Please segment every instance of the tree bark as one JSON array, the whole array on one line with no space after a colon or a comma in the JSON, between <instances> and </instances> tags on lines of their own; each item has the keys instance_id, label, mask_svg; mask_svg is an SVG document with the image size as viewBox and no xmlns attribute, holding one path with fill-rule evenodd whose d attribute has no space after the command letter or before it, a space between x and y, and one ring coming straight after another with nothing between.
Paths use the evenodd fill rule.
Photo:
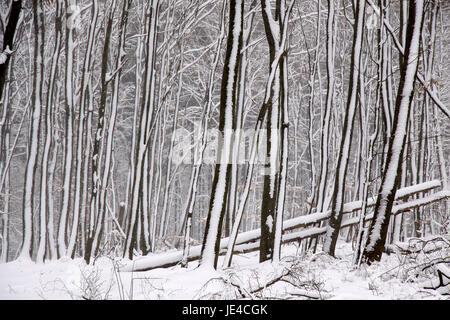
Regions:
<instances>
[{"instance_id":1,"label":"tree bark","mask_svg":"<svg viewBox=\"0 0 450 320\"><path fill-rule=\"evenodd\" d=\"M226 52L224 66L222 76L219 123L219 141L217 159L213 181L210 203L202 249L200 265L206 267L217 267L222 227L228 195L231 169L230 160L231 162L232 142L233 132L236 128L235 110L237 87L238 70L241 53L243 30L244 3L243 0L230 0L229 23Z\"/></svg>"},{"instance_id":2,"label":"tree bark","mask_svg":"<svg viewBox=\"0 0 450 320\"><path fill-rule=\"evenodd\" d=\"M414 90L415 79L418 69L420 38L423 18L424 4L423 0L409 1L409 16L406 37L405 61L401 67L401 77L395 106L392 132L393 133L389 141L389 145L380 188L374 212L374 218L370 226L367 245L363 254L363 260L369 264L380 260L385 245L389 222L395 197L395 193L399 184L401 173L401 162L405 146L407 131L407 124L409 117Z\"/></svg>"},{"instance_id":3,"label":"tree bark","mask_svg":"<svg viewBox=\"0 0 450 320\"><path fill-rule=\"evenodd\" d=\"M29 146L28 155L25 172L25 182L23 200L23 226L22 245L18 259L30 260L32 255L33 245L33 221L34 203L33 199L36 182L35 179L35 174L38 164L39 143L40 133L42 104L43 66L42 45L43 47L43 21L42 4L33 1L33 25L35 33L34 46L33 85L31 118L30 133L28 142Z\"/></svg>"},{"instance_id":4,"label":"tree bark","mask_svg":"<svg viewBox=\"0 0 450 320\"><path fill-rule=\"evenodd\" d=\"M2 101L4 88L6 80L8 73L8 68L11 54L14 49L14 41L22 8L22 0L12 1L12 2L9 14L8 22L6 26L3 31L3 45L2 52L0 52L0 55L4 55L5 60L0 65L0 102Z\"/></svg>"},{"instance_id":5,"label":"tree bark","mask_svg":"<svg viewBox=\"0 0 450 320\"><path fill-rule=\"evenodd\" d=\"M347 105L342 130L340 150L337 162L336 170L336 174L333 193L331 203L331 213L327 228L327 233L323 250L330 255L334 256L336 243L338 238L342 217L342 213L345 191L345 185L348 163L350 154L354 120L356 111L358 84L358 79L360 68L360 62L361 58L364 23L365 1L357 1L355 11L354 35L353 42L350 71L349 90L347 98Z\"/></svg>"}]
</instances>

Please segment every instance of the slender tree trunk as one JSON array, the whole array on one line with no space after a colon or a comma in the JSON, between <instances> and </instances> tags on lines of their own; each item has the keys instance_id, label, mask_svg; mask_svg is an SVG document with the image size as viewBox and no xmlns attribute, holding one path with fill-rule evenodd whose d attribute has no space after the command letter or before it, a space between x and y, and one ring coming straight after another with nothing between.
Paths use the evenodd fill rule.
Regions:
<instances>
[{"instance_id":1,"label":"slender tree trunk","mask_svg":"<svg viewBox=\"0 0 450 320\"><path fill-rule=\"evenodd\" d=\"M239 76L238 82L239 84L236 113L236 124L237 128L234 136L232 156L232 163L230 189L228 204L228 211L227 230L228 236L231 236L234 228L234 224L237 218L236 216L238 207L238 195L237 188L239 180L239 165L241 162L241 153L242 149L241 140L244 120L245 98L246 83L248 64L248 50L244 48L241 54ZM245 48L248 46L253 26L254 12L248 18L247 26L243 29L242 47ZM250 13L256 4L256 0L255 0L251 4L249 9ZM224 262L224 266L231 263L231 256L228 262ZM240 221L237 223L239 229Z\"/></svg>"},{"instance_id":2,"label":"slender tree trunk","mask_svg":"<svg viewBox=\"0 0 450 320\"><path fill-rule=\"evenodd\" d=\"M257 152L260 141L260 135L262 126L267 113L267 108L263 106L260 111L258 117L255 127L255 135L254 135L251 147L250 156L248 163L248 168L244 187L239 201L239 205L233 226L229 237L229 241L227 250L223 265L224 268L231 266L232 255L234 250L235 244L239 229L242 219L245 208L250 190L253 174L255 163L256 165Z\"/></svg>"},{"instance_id":3,"label":"slender tree trunk","mask_svg":"<svg viewBox=\"0 0 450 320\"><path fill-rule=\"evenodd\" d=\"M2 228L1 235L1 246L0 263L4 263L8 261L9 241L9 226L10 222L9 218L10 212L10 169L8 162L13 153L10 144L11 133L10 112L6 106L9 104L10 92L10 82L7 80L4 90L5 90L3 99L1 102L5 107L2 108L1 123L0 134L1 132L0 149L0 177L2 178L0 188L0 204L3 204L1 216L1 224ZM9 69L9 73L11 73L11 63Z\"/></svg>"},{"instance_id":4,"label":"slender tree trunk","mask_svg":"<svg viewBox=\"0 0 450 320\"><path fill-rule=\"evenodd\" d=\"M104 184L109 177L110 154L106 154L104 168L108 167L108 177L105 177L102 173L102 168L103 156L102 149L106 127L106 117L105 113L107 101L107 93L109 81L107 77L112 27L116 5L116 1L112 1L111 5L108 9L108 18L106 23L105 38L102 57L101 72L101 86L97 125L92 152L92 190L90 204L90 215L93 216L94 224L89 226L88 238L86 246L85 259L87 263L91 263L92 259L96 256L103 228L103 220L105 217L105 205L103 201L103 194L107 185ZM115 116L112 113L111 117Z\"/></svg>"},{"instance_id":5,"label":"slender tree trunk","mask_svg":"<svg viewBox=\"0 0 450 320\"><path fill-rule=\"evenodd\" d=\"M260 263L273 258L275 241L277 236L277 256L275 260L279 259L279 247L281 236L281 229L282 217L284 211L286 172L281 172L283 176L280 180L280 169L285 170L281 167L287 164L287 150L283 150L283 143L287 143L287 123L283 122L288 119L286 113L283 119L282 113L287 111L287 77L286 70L283 70L283 64L287 62L286 55L287 29L289 16L295 1L292 1L286 10L286 0L276 0L275 15L273 15L270 1L261 0L262 12L265 32L269 47L270 74L265 90L263 108L267 108L267 142L265 171L261 209ZM281 189L281 199L279 199Z\"/></svg>"},{"instance_id":6,"label":"slender tree trunk","mask_svg":"<svg viewBox=\"0 0 450 320\"><path fill-rule=\"evenodd\" d=\"M79 104L79 117L77 133L77 144L76 169L73 216L73 220L67 252L67 256L73 256L80 223L79 222L83 204L82 200L83 188L83 173L85 162L83 155L87 147L86 143L85 134L87 137L89 131L86 132L86 122L87 112L86 108L87 104L88 86L92 71L92 67L93 50L96 37L96 30L98 18L98 1L94 0L92 3L92 7L91 22L89 26L87 45L84 57L84 63L82 69Z\"/></svg>"},{"instance_id":7,"label":"slender tree trunk","mask_svg":"<svg viewBox=\"0 0 450 320\"><path fill-rule=\"evenodd\" d=\"M33 197L36 183L35 178L35 174L38 164L39 143L41 119L42 101L43 69L43 59L42 55L43 37L43 20L42 4L33 1L33 27L35 32L34 49L33 84L31 119L28 155L25 172L25 181L23 201L23 226L22 245L18 259L31 260L33 245L33 218L34 208Z\"/></svg>"},{"instance_id":8,"label":"slender tree trunk","mask_svg":"<svg viewBox=\"0 0 450 320\"><path fill-rule=\"evenodd\" d=\"M51 193L49 193L50 177L49 171L52 164L51 157L51 152L54 147L53 132L52 127L54 123L53 119L54 107L55 84L58 73L58 67L61 48L62 36L62 13L63 3L61 0L56 2L55 25L55 41L53 53L51 61L51 70L49 75L48 88L45 113L44 116L45 120L43 133L45 137L44 148L42 159L40 194L40 230L41 234L37 256L37 262L43 262L45 255L48 242L54 244L54 239L47 239L47 237L53 236L53 232L49 235L49 218L53 219L53 214L49 215L50 202L54 201ZM51 248L51 257L54 257L52 252L54 248Z\"/></svg>"},{"instance_id":9,"label":"slender tree trunk","mask_svg":"<svg viewBox=\"0 0 450 320\"><path fill-rule=\"evenodd\" d=\"M296 0L292 0L288 8L285 8L286 4L283 0L280 4L280 13L284 13L284 16L280 16L280 24L279 24L281 43L280 44L280 50L284 51L281 56L279 64L280 74L280 103L279 101L280 114L280 169L278 185L278 189L274 229L274 243L272 260L275 262L279 262L281 255L282 229L285 209L287 179L289 148L289 110L288 73L288 61L286 49L287 45L288 29L290 14Z\"/></svg>"},{"instance_id":10,"label":"slender tree trunk","mask_svg":"<svg viewBox=\"0 0 450 320\"><path fill-rule=\"evenodd\" d=\"M415 80L418 68L419 49L424 7L424 0L417 0L409 2L409 17L406 37L405 62L401 67L401 77L395 106L393 126L393 133L389 141L389 146L381 184L377 200L374 211L374 217L369 229L368 242L363 254L363 258L365 262L370 263L380 260L385 245L389 221L394 200L400 179L402 155L404 151L407 129L406 131L414 90Z\"/></svg>"},{"instance_id":11,"label":"slender tree trunk","mask_svg":"<svg viewBox=\"0 0 450 320\"><path fill-rule=\"evenodd\" d=\"M19 23L22 7L22 0L11 1L11 7L9 13L8 22L3 31L3 45L2 52L0 52L3 61L0 64L0 102L3 98L4 87L7 79L8 71L9 67L10 57L13 52L14 48L13 46L16 33Z\"/></svg>"},{"instance_id":12,"label":"slender tree trunk","mask_svg":"<svg viewBox=\"0 0 450 320\"><path fill-rule=\"evenodd\" d=\"M194 161L190 179L187 198L184 213L178 234L180 237L184 229L184 238L182 266L187 266L187 258L189 253L190 247L191 229L193 213L199 187L198 186L200 171L202 166L204 153L207 142L207 138L208 120L209 120L213 102L212 98L213 94L216 70L220 60L220 49L225 36L225 25L226 3L224 2L222 7L220 19L220 30L215 48L215 55L213 64L209 75L205 100L206 100L206 105L201 117L202 121L200 130L199 145L194 148Z\"/></svg>"},{"instance_id":13,"label":"slender tree trunk","mask_svg":"<svg viewBox=\"0 0 450 320\"><path fill-rule=\"evenodd\" d=\"M147 18L148 28L146 43L146 56L143 87L142 93L143 97L140 108L140 118L137 132L137 136L132 173L129 201L132 201L128 207L129 212L128 217L129 221L126 241L124 255L126 255L131 259L133 256L133 250L136 246L139 240L138 225L137 221L141 220L139 208L140 202L148 200L142 198L143 183L142 182L144 173L144 163L149 151L149 146L152 140L153 125L155 120L155 108L154 98L156 74L154 73L157 38L157 25L159 13L159 0L153 0L148 5L146 14Z\"/></svg>"},{"instance_id":14,"label":"slender tree trunk","mask_svg":"<svg viewBox=\"0 0 450 320\"><path fill-rule=\"evenodd\" d=\"M333 106L333 102L335 81L334 70L336 33L335 18L334 0L328 0L327 36L327 85L326 104L324 112L323 111L322 125L320 161L320 174L317 199L317 212L322 212L324 209L324 205L326 194L326 187L328 179L329 151L329 138L330 134L329 131L331 115L331 110Z\"/></svg>"},{"instance_id":15,"label":"slender tree trunk","mask_svg":"<svg viewBox=\"0 0 450 320\"><path fill-rule=\"evenodd\" d=\"M281 250L282 232L283 218L285 206L287 176L288 164L289 144L288 133L289 122L288 95L288 77L287 58L284 54L280 63L281 92L280 107L281 116L280 114L281 127L280 134L281 138L280 149L281 153L279 181L278 184L279 188L277 198L276 215L274 237L273 262L278 262L281 257ZM284 23L288 23L288 17L286 17Z\"/></svg>"},{"instance_id":16,"label":"slender tree trunk","mask_svg":"<svg viewBox=\"0 0 450 320\"><path fill-rule=\"evenodd\" d=\"M53 144L49 162L48 171L48 183L47 187L48 199L48 216L47 223L48 241L49 259L54 260L58 258L57 250L57 245L55 235L54 221L55 213L53 197L54 193L54 184L55 170L57 162L57 157L59 141L59 135L58 131L54 129L56 124L56 116L54 111L51 125L52 131L52 140ZM60 90L58 88L56 91Z\"/></svg>"},{"instance_id":17,"label":"slender tree trunk","mask_svg":"<svg viewBox=\"0 0 450 320\"><path fill-rule=\"evenodd\" d=\"M265 0L261 0L262 12L265 32L269 47L269 66L276 71L269 70L273 75L273 82L271 82L271 86L266 88L266 97L264 104L267 109L267 115L266 156L265 163L263 192L261 208L261 228L260 251L260 262L272 259L273 255L274 238L276 206L277 201L276 197L278 193L278 170L279 138L278 140L279 128L279 106L280 84L280 74L279 63L274 64L275 57L280 51L279 46L280 32L279 28L280 10L279 11L280 1L276 2L277 11L273 17L272 8L270 1Z\"/></svg>"},{"instance_id":18,"label":"slender tree trunk","mask_svg":"<svg viewBox=\"0 0 450 320\"><path fill-rule=\"evenodd\" d=\"M66 52L65 71L65 141L64 145L65 149L64 155L63 182L63 187L61 209L58 231L58 253L60 257L66 256L66 246L68 217L70 208L71 196L72 165L73 163L73 123L74 101L74 58L75 44L74 39L75 33L74 26L67 23L66 28L66 41L65 48ZM65 0L65 10L67 12L76 5L76 0Z\"/></svg>"},{"instance_id":19,"label":"slender tree trunk","mask_svg":"<svg viewBox=\"0 0 450 320\"><path fill-rule=\"evenodd\" d=\"M217 160L211 194L211 200L206 225L205 233L201 253L201 266L216 268L219 251L223 219L225 214L226 202L228 194L229 188L231 168L230 162L231 158L233 132L236 128L235 117L235 108L237 88L237 82L243 33L244 2L241 0L230 0L229 28L226 53L222 77L219 125L219 142Z\"/></svg>"},{"instance_id":20,"label":"slender tree trunk","mask_svg":"<svg viewBox=\"0 0 450 320\"><path fill-rule=\"evenodd\" d=\"M330 255L334 256L336 244L339 234L342 219L342 215L345 191L345 184L347 172L348 162L350 154L353 126L356 111L358 84L358 77L360 69L360 63L362 51L362 44L364 24L365 1L357 1L355 11L354 33L350 71L349 90L347 100L347 105L342 130L340 150L337 162L336 170L336 174L333 194L331 202L331 212L323 250Z\"/></svg>"}]
</instances>

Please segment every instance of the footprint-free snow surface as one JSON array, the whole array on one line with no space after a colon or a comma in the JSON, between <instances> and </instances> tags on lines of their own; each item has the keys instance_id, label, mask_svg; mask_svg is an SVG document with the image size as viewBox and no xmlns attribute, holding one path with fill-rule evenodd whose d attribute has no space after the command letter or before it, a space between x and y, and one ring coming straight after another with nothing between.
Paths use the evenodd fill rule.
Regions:
<instances>
[{"instance_id":1,"label":"footprint-free snow surface","mask_svg":"<svg viewBox=\"0 0 450 320\"><path fill-rule=\"evenodd\" d=\"M431 289L439 285L436 269L422 271L416 266L423 262L418 255L407 255L396 253L383 255L382 261L369 266L363 265L358 269L352 267L352 249L351 244L340 242L337 249L337 258L333 258L322 253L310 254L300 254L298 246L294 244L283 246L283 259L278 265L267 262L259 264L257 252L234 256L231 268L215 270L211 269L197 268L197 262L190 263L188 269L178 266L141 272L117 272L122 261L104 257L97 259L94 266L86 265L82 259L62 259L41 264L25 261L16 261L0 265L0 299L202 299L393 299L448 299L450 291L449 284L436 289ZM445 269L449 265L440 264Z\"/></svg>"}]
</instances>

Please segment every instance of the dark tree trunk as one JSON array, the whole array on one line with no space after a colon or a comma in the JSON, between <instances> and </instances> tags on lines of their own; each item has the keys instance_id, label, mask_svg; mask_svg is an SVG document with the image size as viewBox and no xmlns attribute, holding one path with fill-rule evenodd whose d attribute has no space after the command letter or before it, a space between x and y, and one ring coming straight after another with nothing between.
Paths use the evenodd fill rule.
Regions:
<instances>
[{"instance_id":1,"label":"dark tree trunk","mask_svg":"<svg viewBox=\"0 0 450 320\"><path fill-rule=\"evenodd\" d=\"M401 77L395 106L392 134L389 140L389 144L379 194L374 211L374 216L369 229L369 234L366 246L363 255L363 260L369 264L380 260L385 244L396 191L397 191L401 176L401 162L403 158L407 133L408 122L414 91L414 87L418 66L420 39L423 17L423 12L424 0L409 1L409 15L408 24L406 32L406 44L404 60L401 66Z\"/></svg>"},{"instance_id":2,"label":"dark tree trunk","mask_svg":"<svg viewBox=\"0 0 450 320\"><path fill-rule=\"evenodd\" d=\"M108 68L111 36L114 13L114 11L111 7L110 10L105 33L105 40L103 49L101 69L101 89L98 116L97 130L96 130L95 134L92 157L92 189L90 205L90 214L94 216L95 225L90 225L89 230L85 255L85 259L87 263L90 263L92 258L97 254L98 246L101 236L103 227L104 209L101 205L99 198L100 188L107 188L101 184L102 178L100 174L101 170L101 164L100 162L103 137L105 130L105 113L107 98L108 80L106 79Z\"/></svg>"},{"instance_id":3,"label":"dark tree trunk","mask_svg":"<svg viewBox=\"0 0 450 320\"><path fill-rule=\"evenodd\" d=\"M217 159L211 194L209 210L207 219L202 248L202 252L201 265L217 267L218 254L219 252L222 227L228 197L231 169L232 133L236 128L235 105L236 101L238 70L241 53L243 30L243 20L244 2L241 0L230 0L229 27L226 52L222 78L221 90L219 128L219 141Z\"/></svg>"},{"instance_id":4,"label":"dark tree trunk","mask_svg":"<svg viewBox=\"0 0 450 320\"><path fill-rule=\"evenodd\" d=\"M273 142L271 132L278 129L279 125L278 113L279 109L278 100L273 98L279 96L279 86L277 89L273 84L265 90L270 92L268 98L264 103L263 108L267 109L266 152L266 162L264 165L264 180L262 201L261 208L261 228L260 251L260 262L272 259L274 243L275 217L276 211L278 183L278 171L274 167L275 163L270 159L277 154L278 140ZM269 1L261 0L263 22L267 41L269 48L269 67L273 68L273 64L279 45L275 40L275 30L272 30L273 22L277 24L280 17L279 11L280 1L276 1L276 8L275 17L266 13L272 11ZM278 69L278 64L274 67ZM273 70L269 70L272 74ZM275 77L279 76L278 73Z\"/></svg>"},{"instance_id":5,"label":"dark tree trunk","mask_svg":"<svg viewBox=\"0 0 450 320\"><path fill-rule=\"evenodd\" d=\"M345 190L345 182L350 154L354 120L356 112L358 81L361 54L362 50L362 43L364 23L364 19L365 1L357 1L355 11L354 35L350 70L349 89L347 100L346 111L342 131L340 150L336 167L336 176L334 184L334 189L331 201L331 213L327 228L327 234L323 250L330 255L334 256L336 244L339 234L343 213L343 209Z\"/></svg>"},{"instance_id":6,"label":"dark tree trunk","mask_svg":"<svg viewBox=\"0 0 450 320\"><path fill-rule=\"evenodd\" d=\"M3 46L1 54L7 49L12 52L14 43L13 43L22 7L22 0L12 1L11 9L9 15L8 23L3 31ZM10 54L6 52L6 59L4 63L0 65L0 102L2 99L3 91L7 76L8 71L8 67L10 59Z\"/></svg>"}]
</instances>

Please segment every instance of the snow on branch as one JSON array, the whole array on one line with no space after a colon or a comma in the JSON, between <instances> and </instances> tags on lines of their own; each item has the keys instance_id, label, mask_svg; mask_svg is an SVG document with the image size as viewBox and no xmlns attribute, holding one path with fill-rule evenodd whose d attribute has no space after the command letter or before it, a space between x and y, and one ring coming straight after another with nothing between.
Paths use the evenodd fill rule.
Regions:
<instances>
[{"instance_id":1,"label":"snow on branch","mask_svg":"<svg viewBox=\"0 0 450 320\"><path fill-rule=\"evenodd\" d=\"M0 53L0 64L3 64L7 61L8 57L13 53L12 49L11 51L8 45L2 53Z\"/></svg>"}]
</instances>

